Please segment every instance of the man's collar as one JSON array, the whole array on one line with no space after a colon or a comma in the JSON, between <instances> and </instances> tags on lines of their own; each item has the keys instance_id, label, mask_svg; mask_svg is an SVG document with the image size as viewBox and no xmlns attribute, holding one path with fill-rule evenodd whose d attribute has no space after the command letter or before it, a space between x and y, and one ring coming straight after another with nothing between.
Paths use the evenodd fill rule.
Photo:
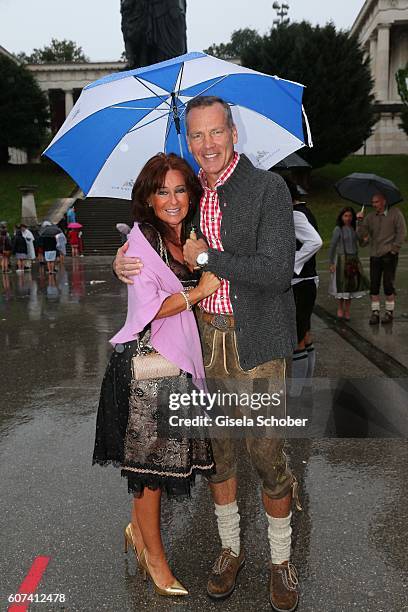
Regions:
<instances>
[{"instance_id":1,"label":"man's collar","mask_svg":"<svg viewBox=\"0 0 408 612\"><path fill-rule=\"evenodd\" d=\"M209 187L207 177L205 173L201 167L198 174L198 176L200 181L203 189L207 189L215 191L217 187L224 184L227 179L231 176L235 169L238 163L240 158L240 154L235 151L233 158L231 162L218 178L213 188Z\"/></svg>"}]
</instances>

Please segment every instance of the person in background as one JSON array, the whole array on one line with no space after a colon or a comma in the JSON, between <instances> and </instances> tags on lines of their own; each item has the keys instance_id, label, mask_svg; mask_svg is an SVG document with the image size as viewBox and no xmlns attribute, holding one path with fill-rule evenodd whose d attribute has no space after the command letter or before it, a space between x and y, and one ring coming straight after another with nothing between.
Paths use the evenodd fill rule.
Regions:
<instances>
[{"instance_id":1,"label":"person in background","mask_svg":"<svg viewBox=\"0 0 408 612\"><path fill-rule=\"evenodd\" d=\"M48 274L56 274L55 267L55 262L57 254L57 244L55 236L42 236L43 243L44 253L45 260L47 264Z\"/></svg>"},{"instance_id":2,"label":"person in background","mask_svg":"<svg viewBox=\"0 0 408 612\"><path fill-rule=\"evenodd\" d=\"M351 300L362 297L368 293L368 282L364 274L362 265L358 256L358 237L356 231L356 213L352 207L344 207L340 212L336 221L336 226L333 232L329 250L329 270L331 274L329 285L329 294L336 298L338 302L337 311L337 318L350 321Z\"/></svg>"},{"instance_id":3,"label":"person in background","mask_svg":"<svg viewBox=\"0 0 408 612\"><path fill-rule=\"evenodd\" d=\"M62 231L61 233L56 235L56 245L58 257L60 264L63 265L66 254L66 248L67 240L65 235Z\"/></svg>"},{"instance_id":4,"label":"person in background","mask_svg":"<svg viewBox=\"0 0 408 612\"><path fill-rule=\"evenodd\" d=\"M117 225L116 223L116 228L120 234L121 238L122 246L127 240L127 236L131 230L131 229L127 224L123 223L118 223Z\"/></svg>"},{"instance_id":5,"label":"person in background","mask_svg":"<svg viewBox=\"0 0 408 612\"><path fill-rule=\"evenodd\" d=\"M72 206L67 210L66 215L67 220L67 224L72 223L76 223L76 212L74 206Z\"/></svg>"},{"instance_id":6,"label":"person in background","mask_svg":"<svg viewBox=\"0 0 408 612\"><path fill-rule=\"evenodd\" d=\"M316 259L315 255L322 245L322 240L318 232L317 222L313 214L308 208L303 200L298 186L289 179L285 179L292 198L294 223L296 240L296 247L294 271L292 286L295 301L296 311L297 345L293 353L292 366L292 378L290 392L291 397L300 397L306 380L310 383L313 376L316 356L311 333L311 317L317 294L318 278L316 267Z\"/></svg>"},{"instance_id":7,"label":"person in background","mask_svg":"<svg viewBox=\"0 0 408 612\"><path fill-rule=\"evenodd\" d=\"M0 227L0 245L1 267L3 274L12 272L9 267L10 257L12 253L12 244L11 239L7 231L7 226L3 224Z\"/></svg>"},{"instance_id":8,"label":"person in background","mask_svg":"<svg viewBox=\"0 0 408 612\"><path fill-rule=\"evenodd\" d=\"M68 234L69 244L70 244L72 257L78 257L79 253L79 238L78 231L75 229L71 229Z\"/></svg>"},{"instance_id":9,"label":"person in background","mask_svg":"<svg viewBox=\"0 0 408 612\"><path fill-rule=\"evenodd\" d=\"M371 305L371 316L369 320L369 325L378 325L380 321L380 287L382 279L385 295L385 312L381 320L381 324L388 324L393 322L395 303L395 278L398 261L398 254L408 233L404 217L400 210L394 206L388 208L386 198L380 192L372 197L371 203L374 209L365 218L362 210L357 215L357 234L362 246L370 245L370 283Z\"/></svg>"},{"instance_id":10,"label":"person in background","mask_svg":"<svg viewBox=\"0 0 408 612\"><path fill-rule=\"evenodd\" d=\"M20 227L21 227L22 234L27 244L27 258L25 262L25 269L30 271L33 262L36 258L34 244L34 236L32 232L28 228L23 222Z\"/></svg>"},{"instance_id":11,"label":"person in background","mask_svg":"<svg viewBox=\"0 0 408 612\"><path fill-rule=\"evenodd\" d=\"M20 273L24 272L24 263L27 258L27 243L22 233L21 226L16 224L14 236L12 242L12 252L16 260L17 266L16 272Z\"/></svg>"}]
</instances>

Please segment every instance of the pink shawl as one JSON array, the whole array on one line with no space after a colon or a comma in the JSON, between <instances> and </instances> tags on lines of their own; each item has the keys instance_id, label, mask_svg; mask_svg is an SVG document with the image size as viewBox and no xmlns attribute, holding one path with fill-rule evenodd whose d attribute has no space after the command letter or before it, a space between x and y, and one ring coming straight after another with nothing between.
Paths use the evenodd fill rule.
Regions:
<instances>
[{"instance_id":1,"label":"pink shawl","mask_svg":"<svg viewBox=\"0 0 408 612\"><path fill-rule=\"evenodd\" d=\"M202 387L205 376L199 334L193 312L185 310L178 314L168 317L156 320L154 318L166 298L183 290L181 282L165 263L143 235L137 223L128 235L129 248L126 256L133 257L139 257L143 263L143 268L140 274L132 277L134 284L128 286L128 305L126 321L122 328L110 341L112 345L119 343L125 343L136 339L138 333L143 330L146 325L151 322L151 343L155 350L185 371L191 374L195 383Z\"/></svg>"}]
</instances>

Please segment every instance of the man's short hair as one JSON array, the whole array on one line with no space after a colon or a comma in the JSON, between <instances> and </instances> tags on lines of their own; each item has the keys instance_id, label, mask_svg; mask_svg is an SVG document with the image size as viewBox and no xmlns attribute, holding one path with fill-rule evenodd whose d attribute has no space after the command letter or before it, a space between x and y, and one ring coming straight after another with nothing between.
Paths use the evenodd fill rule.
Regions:
<instances>
[{"instance_id":1,"label":"man's short hair","mask_svg":"<svg viewBox=\"0 0 408 612\"><path fill-rule=\"evenodd\" d=\"M188 114L192 109L197 108L208 107L218 103L222 105L224 109L227 123L228 127L231 128L234 126L234 122L231 110L230 105L221 98L216 96L198 96L191 99L186 105L185 118L186 126L187 124Z\"/></svg>"}]
</instances>

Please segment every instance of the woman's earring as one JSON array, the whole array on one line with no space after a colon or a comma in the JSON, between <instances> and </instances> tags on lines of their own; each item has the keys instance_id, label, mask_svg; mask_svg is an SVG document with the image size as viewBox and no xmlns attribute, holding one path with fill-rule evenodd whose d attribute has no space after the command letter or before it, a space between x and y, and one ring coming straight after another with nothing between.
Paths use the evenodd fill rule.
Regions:
<instances>
[{"instance_id":1,"label":"woman's earring","mask_svg":"<svg viewBox=\"0 0 408 612\"><path fill-rule=\"evenodd\" d=\"M152 204L149 202L147 202L148 207L152 207Z\"/></svg>"}]
</instances>

